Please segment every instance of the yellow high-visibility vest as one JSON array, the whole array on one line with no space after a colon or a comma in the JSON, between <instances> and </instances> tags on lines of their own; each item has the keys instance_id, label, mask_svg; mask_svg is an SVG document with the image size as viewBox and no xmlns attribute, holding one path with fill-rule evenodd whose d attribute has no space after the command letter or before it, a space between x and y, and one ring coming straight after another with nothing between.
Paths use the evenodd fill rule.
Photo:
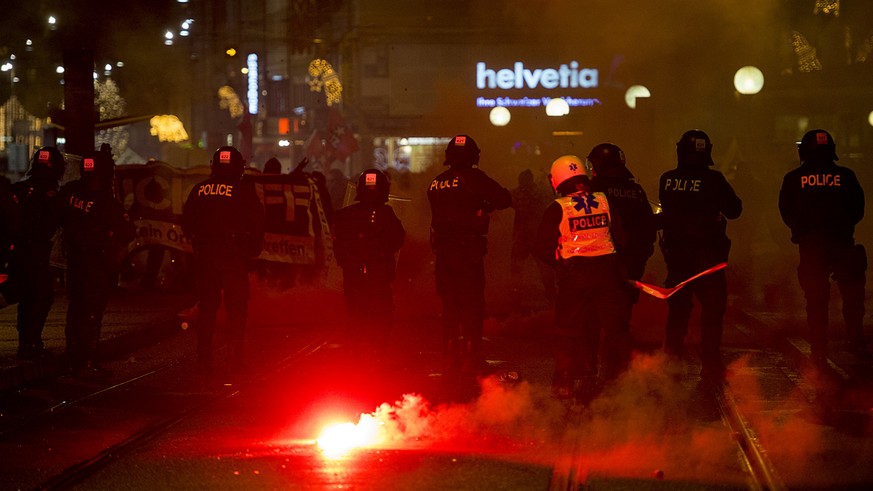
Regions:
<instances>
[{"instance_id":1,"label":"yellow high-visibility vest","mask_svg":"<svg viewBox=\"0 0 873 491\"><path fill-rule=\"evenodd\" d=\"M578 256L589 257L611 254L617 252L611 233L611 215L608 202L604 193L600 192L592 193L575 193L556 199L563 209L563 214L559 227L560 234L559 243L556 253L560 259L567 259Z\"/></svg>"}]
</instances>

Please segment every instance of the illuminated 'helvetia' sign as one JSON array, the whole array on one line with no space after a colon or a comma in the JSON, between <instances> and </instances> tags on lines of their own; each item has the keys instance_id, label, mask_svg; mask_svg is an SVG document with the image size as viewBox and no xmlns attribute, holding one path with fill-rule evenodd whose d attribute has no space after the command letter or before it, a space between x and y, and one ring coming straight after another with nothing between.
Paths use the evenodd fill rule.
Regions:
<instances>
[{"instance_id":1,"label":"illuminated 'helvetia' sign","mask_svg":"<svg viewBox=\"0 0 873 491\"><path fill-rule=\"evenodd\" d=\"M584 68L580 69L577 61L572 61L568 64L562 64L557 68L536 68L532 70L524 67L523 62L515 62L512 68L490 69L485 62L477 62L476 67L476 85L478 89L510 89L535 88L539 87L547 89L564 88L594 88L598 86L598 70L594 68Z\"/></svg>"}]
</instances>

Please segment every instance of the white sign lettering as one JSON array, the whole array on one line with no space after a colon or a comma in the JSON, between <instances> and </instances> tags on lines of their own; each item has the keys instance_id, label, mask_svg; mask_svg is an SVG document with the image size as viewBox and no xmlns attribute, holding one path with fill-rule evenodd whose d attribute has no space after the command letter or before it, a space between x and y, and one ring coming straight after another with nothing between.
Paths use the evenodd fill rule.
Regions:
<instances>
[{"instance_id":1,"label":"white sign lettering","mask_svg":"<svg viewBox=\"0 0 873 491\"><path fill-rule=\"evenodd\" d=\"M541 87L546 89L565 88L593 88L598 86L598 70L593 68L584 68L580 69L577 61L572 61L568 64L563 64L558 68L537 68L532 70L524 67L523 62L515 62L513 68L492 69L487 67L486 62L477 62L476 67L476 86L480 89L492 89L497 88L506 90L510 89L533 88Z\"/></svg>"},{"instance_id":2,"label":"white sign lettering","mask_svg":"<svg viewBox=\"0 0 873 491\"><path fill-rule=\"evenodd\" d=\"M258 58L257 54L252 53L247 56L247 67L248 71L247 78L247 88L248 110L249 114L257 114L258 110L258 94L259 90L258 85Z\"/></svg>"},{"instance_id":3,"label":"white sign lettering","mask_svg":"<svg viewBox=\"0 0 873 491\"><path fill-rule=\"evenodd\" d=\"M519 98L501 97L493 98L477 97L475 106L480 107L491 108L499 106L508 107L545 107L551 99L547 97L536 98L523 97ZM565 100L570 107L591 107L602 104L600 100L596 98L583 98L561 97L561 99Z\"/></svg>"}]
</instances>

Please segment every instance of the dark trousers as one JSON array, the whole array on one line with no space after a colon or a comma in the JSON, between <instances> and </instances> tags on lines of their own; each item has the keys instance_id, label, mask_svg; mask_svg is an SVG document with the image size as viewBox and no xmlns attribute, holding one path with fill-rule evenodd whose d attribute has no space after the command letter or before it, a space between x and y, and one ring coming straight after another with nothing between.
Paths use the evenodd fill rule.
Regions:
<instances>
[{"instance_id":1,"label":"dark trousers","mask_svg":"<svg viewBox=\"0 0 873 491\"><path fill-rule=\"evenodd\" d=\"M468 241L448 242L439 244L436 248L435 269L436 290L443 303L442 322L445 355L455 357L465 356L470 363L481 361L485 298L484 294L485 284L484 259L485 253L485 237L478 237Z\"/></svg>"},{"instance_id":2,"label":"dark trousers","mask_svg":"<svg viewBox=\"0 0 873 491\"><path fill-rule=\"evenodd\" d=\"M65 330L66 350L72 369L80 368L95 361L97 347L102 327L102 319L117 278L115 268L103 253L91 251L71 251L67 256L67 288L69 299Z\"/></svg>"},{"instance_id":3,"label":"dark trousers","mask_svg":"<svg viewBox=\"0 0 873 491\"><path fill-rule=\"evenodd\" d=\"M680 356L684 353L684 341L687 334L693 306L693 299L696 298L700 305L701 357L704 367L719 369L722 365L720 350L723 330L723 321L726 309L727 297L727 284L724 269L696 279L667 299L668 309L666 328L665 350L669 355ZM709 266L691 267L684 265L668 265L666 287L671 287L703 270Z\"/></svg>"},{"instance_id":4,"label":"dark trousers","mask_svg":"<svg viewBox=\"0 0 873 491\"><path fill-rule=\"evenodd\" d=\"M612 254L596 257L575 257L558 266L556 272L558 286L555 307L555 345L556 379L581 380L591 383L598 374L598 358L601 332L603 333L605 346L605 367L604 378L612 378L626 368L630 356L629 299L624 287L624 278L617 255Z\"/></svg>"},{"instance_id":5,"label":"dark trousers","mask_svg":"<svg viewBox=\"0 0 873 491\"><path fill-rule=\"evenodd\" d=\"M15 251L11 273L17 282L19 301L17 308L17 328L19 336L19 351L24 351L44 348L42 334L48 314L54 301L54 286L50 260L52 242L40 243L30 242L19 246Z\"/></svg>"},{"instance_id":6,"label":"dark trousers","mask_svg":"<svg viewBox=\"0 0 873 491\"><path fill-rule=\"evenodd\" d=\"M815 238L799 243L800 263L798 269L798 278L805 295L809 339L814 357L827 357L828 338L827 334L830 291L830 277L835 279L842 298L842 311L848 343L863 347L866 343L863 333L864 302L866 277L866 254L862 246L844 242Z\"/></svg>"},{"instance_id":7,"label":"dark trousers","mask_svg":"<svg viewBox=\"0 0 873 491\"><path fill-rule=\"evenodd\" d=\"M223 300L226 314L226 329L232 362L241 363L244 351L248 301L249 297L248 259L240 255L236 255L219 250L203 249L195 251L195 287L199 303L199 317L196 324L197 336L197 353L201 361L211 360L217 312Z\"/></svg>"}]
</instances>

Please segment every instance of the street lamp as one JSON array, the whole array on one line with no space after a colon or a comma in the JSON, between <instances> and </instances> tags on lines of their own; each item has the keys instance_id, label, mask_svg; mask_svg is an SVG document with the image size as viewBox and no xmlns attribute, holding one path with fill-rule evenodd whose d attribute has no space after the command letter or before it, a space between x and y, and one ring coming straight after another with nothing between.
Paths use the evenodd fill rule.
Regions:
<instances>
[{"instance_id":1,"label":"street lamp","mask_svg":"<svg viewBox=\"0 0 873 491\"><path fill-rule=\"evenodd\" d=\"M563 116L569 114L569 105L564 99L558 98L552 98L548 103L546 107L546 114L549 116Z\"/></svg>"},{"instance_id":2,"label":"street lamp","mask_svg":"<svg viewBox=\"0 0 873 491\"><path fill-rule=\"evenodd\" d=\"M872 127L873 125L873 111L871 111L868 116L868 122Z\"/></svg>"},{"instance_id":3,"label":"street lamp","mask_svg":"<svg viewBox=\"0 0 873 491\"><path fill-rule=\"evenodd\" d=\"M636 98L647 98L651 97L650 90L646 87L642 85L633 85L628 88L625 94L625 101L627 106L632 109L636 109Z\"/></svg>"},{"instance_id":4,"label":"street lamp","mask_svg":"<svg viewBox=\"0 0 873 491\"><path fill-rule=\"evenodd\" d=\"M495 126L501 127L506 125L510 122L511 116L510 111L506 107L498 106L493 108L490 112L489 117L491 123Z\"/></svg>"},{"instance_id":5,"label":"street lamp","mask_svg":"<svg viewBox=\"0 0 873 491\"><path fill-rule=\"evenodd\" d=\"M740 94L751 95L759 93L763 87L764 83L764 76L759 68L752 66L744 66L735 72L734 81L734 86Z\"/></svg>"}]
</instances>

